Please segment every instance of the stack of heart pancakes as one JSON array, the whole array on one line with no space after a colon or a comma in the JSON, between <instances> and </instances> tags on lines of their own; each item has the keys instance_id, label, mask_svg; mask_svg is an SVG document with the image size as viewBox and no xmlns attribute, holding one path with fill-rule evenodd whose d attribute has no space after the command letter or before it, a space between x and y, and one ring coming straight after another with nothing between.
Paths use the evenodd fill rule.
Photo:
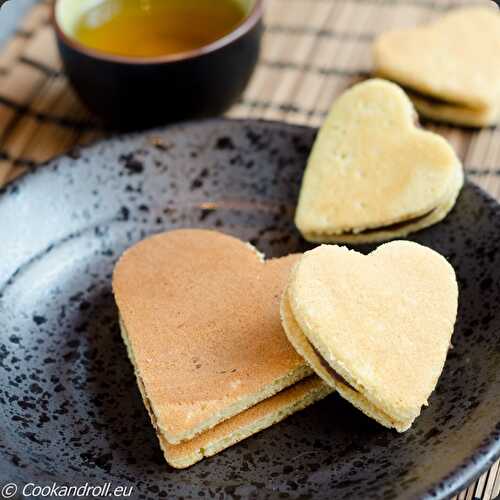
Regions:
<instances>
[{"instance_id":1,"label":"stack of heart pancakes","mask_svg":"<svg viewBox=\"0 0 500 500\"><path fill-rule=\"evenodd\" d=\"M498 123L500 111L500 16L497 6L491 2L491 7L468 7L454 10L429 26L387 32L377 38L374 45L374 56L375 74L394 81L407 88L417 109L423 116L440 121L474 127L492 125Z\"/></svg>"},{"instance_id":2,"label":"stack of heart pancakes","mask_svg":"<svg viewBox=\"0 0 500 500\"><path fill-rule=\"evenodd\" d=\"M167 461L174 467L183 468L218 452L326 396L333 389L317 377L289 343L280 323L279 301L290 271L299 256L292 256L264 261L253 247L234 238L217 232L192 229L173 231L148 238L127 250L116 265L113 277L113 288L119 311L122 334L135 371L139 388Z\"/></svg>"},{"instance_id":3,"label":"stack of heart pancakes","mask_svg":"<svg viewBox=\"0 0 500 500\"><path fill-rule=\"evenodd\" d=\"M355 244L381 241L402 237L441 221L453 207L463 183L463 173L461 164L450 144L439 135L419 128L415 122L416 115L412 103L402 89L394 83L379 79L372 79L353 86L336 100L319 133L312 150L304 175L294 222L306 240L317 242L342 242Z\"/></svg>"},{"instance_id":4,"label":"stack of heart pancakes","mask_svg":"<svg viewBox=\"0 0 500 500\"><path fill-rule=\"evenodd\" d=\"M453 268L439 253L413 242L397 241L380 246L367 256L343 247L324 245L305 253L294 267L284 293L281 305L282 321L289 340L320 377L337 390L339 394L372 418L387 427L394 428L401 432L409 428L434 389L443 368L452 335L457 312L458 288Z\"/></svg>"}]
</instances>

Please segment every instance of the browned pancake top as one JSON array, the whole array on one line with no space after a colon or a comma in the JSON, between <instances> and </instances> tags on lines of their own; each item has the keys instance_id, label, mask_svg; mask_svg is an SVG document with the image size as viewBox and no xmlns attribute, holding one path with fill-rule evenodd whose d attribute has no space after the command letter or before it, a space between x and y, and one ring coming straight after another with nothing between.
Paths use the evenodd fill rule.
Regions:
<instances>
[{"instance_id":1,"label":"browned pancake top","mask_svg":"<svg viewBox=\"0 0 500 500\"><path fill-rule=\"evenodd\" d=\"M139 243L125 252L116 266L113 279L114 293L140 375L148 397L156 409L173 405L188 419L190 412L204 409L208 412L216 412L236 400L253 394L305 363L290 345L282 329L279 314L279 300L290 270L298 256L293 256L262 262L252 247L232 237L217 232L201 230L179 230L154 236Z\"/></svg>"}]
</instances>

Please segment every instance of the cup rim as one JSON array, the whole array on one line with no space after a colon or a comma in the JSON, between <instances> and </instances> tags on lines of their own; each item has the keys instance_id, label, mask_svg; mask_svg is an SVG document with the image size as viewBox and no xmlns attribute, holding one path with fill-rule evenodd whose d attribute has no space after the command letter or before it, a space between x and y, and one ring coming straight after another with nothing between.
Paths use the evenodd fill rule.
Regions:
<instances>
[{"instance_id":1,"label":"cup rim","mask_svg":"<svg viewBox=\"0 0 500 500\"><path fill-rule=\"evenodd\" d=\"M251 10L235 28L227 34L204 46L188 51L161 56L143 57L138 57L118 55L95 49L89 47L64 32L57 18L56 12L57 6L61 0L54 0L52 3L51 16L51 23L56 33L57 37L74 50L93 58L109 62L140 65L157 64L176 62L193 59L214 52L235 42L251 30L263 17L264 5L265 0L256 0Z\"/></svg>"}]
</instances>

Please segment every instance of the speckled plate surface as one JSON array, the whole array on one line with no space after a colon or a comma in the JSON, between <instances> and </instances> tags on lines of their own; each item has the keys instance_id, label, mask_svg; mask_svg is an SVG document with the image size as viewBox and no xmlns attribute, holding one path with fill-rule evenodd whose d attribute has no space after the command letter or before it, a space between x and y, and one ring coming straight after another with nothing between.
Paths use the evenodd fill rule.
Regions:
<instances>
[{"instance_id":1,"label":"speckled plate surface","mask_svg":"<svg viewBox=\"0 0 500 500\"><path fill-rule=\"evenodd\" d=\"M401 435L385 429L368 419L336 395L212 458L179 472L166 465L136 387L133 372L120 338L110 282L114 262L126 247L152 233L185 226L216 228L250 241L270 257L308 248L294 228L292 218L304 165L316 131L310 129L266 122L210 120L102 142L55 161L9 186L0 197L0 240L2 244L0 274L0 481L95 485L110 480L114 485L135 486L132 498L219 497L413 498L418 496L443 498L459 489L493 462L500 452L500 250L500 207L477 187L467 183L452 214L444 222L413 237L448 256L457 271L461 291L458 321L446 366L429 406L409 431Z\"/></svg>"}]
</instances>

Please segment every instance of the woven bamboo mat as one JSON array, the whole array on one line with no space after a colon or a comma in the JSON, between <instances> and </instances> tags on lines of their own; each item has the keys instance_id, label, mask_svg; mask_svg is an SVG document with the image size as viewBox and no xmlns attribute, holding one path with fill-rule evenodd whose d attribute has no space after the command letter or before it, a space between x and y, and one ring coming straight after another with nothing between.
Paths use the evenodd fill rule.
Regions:
<instances>
[{"instance_id":1,"label":"woven bamboo mat","mask_svg":"<svg viewBox=\"0 0 500 500\"><path fill-rule=\"evenodd\" d=\"M408 26L427 21L458 5L487 3L484 0L268 0L262 56L254 77L241 100L229 111L228 116L272 119L318 126L336 95L356 81L365 78L371 70L370 45L374 35L392 27ZM106 134L94 118L81 106L62 73L49 20L49 4L44 0L32 8L0 54L0 187L14 178L78 144L87 143ZM496 198L500 200L500 128L490 128L477 131L424 123L424 125L449 139L466 166L467 175ZM460 500L482 499L490 500L500 495L500 466L498 461L489 471L456 498Z\"/></svg>"}]
</instances>

